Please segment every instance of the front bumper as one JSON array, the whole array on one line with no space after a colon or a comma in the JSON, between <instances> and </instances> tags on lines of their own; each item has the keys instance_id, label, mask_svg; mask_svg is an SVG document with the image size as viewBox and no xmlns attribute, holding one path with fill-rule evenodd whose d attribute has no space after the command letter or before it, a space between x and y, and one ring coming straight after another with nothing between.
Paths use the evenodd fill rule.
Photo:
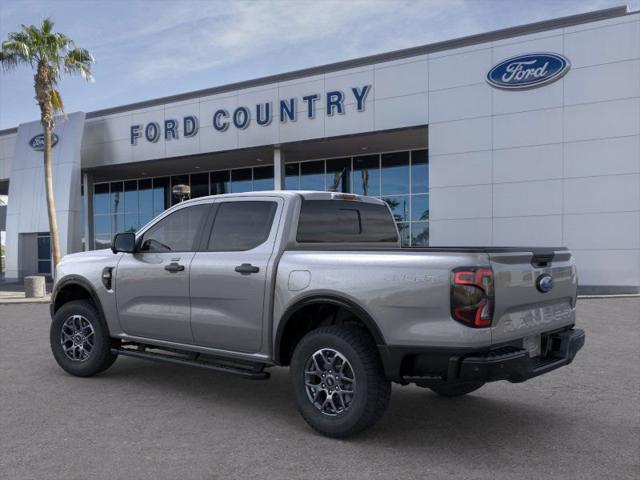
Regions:
<instances>
[{"instance_id":1,"label":"front bumper","mask_svg":"<svg viewBox=\"0 0 640 480\"><path fill-rule=\"evenodd\" d=\"M387 378L403 384L414 383L425 386L447 383L470 382L488 382L506 380L515 383L527 380L569 364L585 343L585 332L580 329L571 329L563 331L543 334L544 346L544 354L538 357L530 358L527 350L512 344L486 350L474 350L439 348L433 349L417 349L413 347L399 347L379 346Z\"/></svg>"}]
</instances>

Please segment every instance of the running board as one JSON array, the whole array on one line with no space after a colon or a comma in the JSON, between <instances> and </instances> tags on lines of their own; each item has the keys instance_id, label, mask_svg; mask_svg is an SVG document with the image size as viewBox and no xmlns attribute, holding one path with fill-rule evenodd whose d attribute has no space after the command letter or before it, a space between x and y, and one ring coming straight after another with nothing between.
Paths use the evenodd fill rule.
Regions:
<instances>
[{"instance_id":1,"label":"running board","mask_svg":"<svg viewBox=\"0 0 640 480\"><path fill-rule=\"evenodd\" d=\"M191 359L166 354L123 348L111 348L111 353L121 355L144 359L164 362L201 368L220 372L233 374L244 378L258 380L268 379L271 375L263 370L264 365L260 364L256 364L253 368L248 363L246 368L243 366L236 366L232 364L220 364L195 358Z\"/></svg>"}]
</instances>

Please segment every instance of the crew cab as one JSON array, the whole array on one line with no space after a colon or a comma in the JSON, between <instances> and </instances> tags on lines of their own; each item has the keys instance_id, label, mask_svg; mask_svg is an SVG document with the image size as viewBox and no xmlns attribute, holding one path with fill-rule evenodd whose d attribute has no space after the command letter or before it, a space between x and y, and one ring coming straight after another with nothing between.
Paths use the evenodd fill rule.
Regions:
<instances>
[{"instance_id":1,"label":"crew cab","mask_svg":"<svg viewBox=\"0 0 640 480\"><path fill-rule=\"evenodd\" d=\"M576 269L571 252L565 248L509 247L457 247L401 248L398 231L389 207L379 199L331 192L279 191L220 195L189 200L172 207L135 233L117 233L110 249L66 255L57 267L52 297L50 341L54 358L65 371L78 376L91 376L106 370L120 355L199 367L255 379L266 379L272 366L289 366L295 399L302 416L315 430L332 437L347 437L372 425L383 415L391 395L391 382L424 386L445 397L465 395L492 381L521 382L569 364L585 341L584 331L574 328L577 284Z\"/></svg>"}]
</instances>

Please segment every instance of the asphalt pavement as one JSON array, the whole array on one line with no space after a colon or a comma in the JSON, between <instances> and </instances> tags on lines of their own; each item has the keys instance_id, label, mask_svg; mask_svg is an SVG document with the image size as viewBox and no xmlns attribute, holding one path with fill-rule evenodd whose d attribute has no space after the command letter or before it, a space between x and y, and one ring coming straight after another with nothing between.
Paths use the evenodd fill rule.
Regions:
<instances>
[{"instance_id":1,"label":"asphalt pavement","mask_svg":"<svg viewBox=\"0 0 640 480\"><path fill-rule=\"evenodd\" d=\"M382 421L370 431L348 440L327 439L313 432L298 415L292 398L288 369L273 369L270 381L251 381L199 369L121 358L103 375L85 379L72 377L59 368L50 354L48 343L49 318L47 305L0 305L0 478L13 479L336 479L514 479L640 479L640 298L579 300L579 326L587 331L587 343L572 365L521 384L493 383L466 397L448 400L415 386L394 386L390 407Z\"/></svg>"}]
</instances>

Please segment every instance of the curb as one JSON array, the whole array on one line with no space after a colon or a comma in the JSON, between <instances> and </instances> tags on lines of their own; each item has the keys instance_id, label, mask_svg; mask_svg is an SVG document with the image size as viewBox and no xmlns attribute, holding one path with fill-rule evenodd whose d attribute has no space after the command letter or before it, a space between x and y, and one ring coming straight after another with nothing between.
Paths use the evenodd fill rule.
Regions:
<instances>
[{"instance_id":1,"label":"curb","mask_svg":"<svg viewBox=\"0 0 640 480\"><path fill-rule=\"evenodd\" d=\"M42 298L0 298L0 305L5 305L26 304L48 304L51 300L50 295Z\"/></svg>"}]
</instances>

